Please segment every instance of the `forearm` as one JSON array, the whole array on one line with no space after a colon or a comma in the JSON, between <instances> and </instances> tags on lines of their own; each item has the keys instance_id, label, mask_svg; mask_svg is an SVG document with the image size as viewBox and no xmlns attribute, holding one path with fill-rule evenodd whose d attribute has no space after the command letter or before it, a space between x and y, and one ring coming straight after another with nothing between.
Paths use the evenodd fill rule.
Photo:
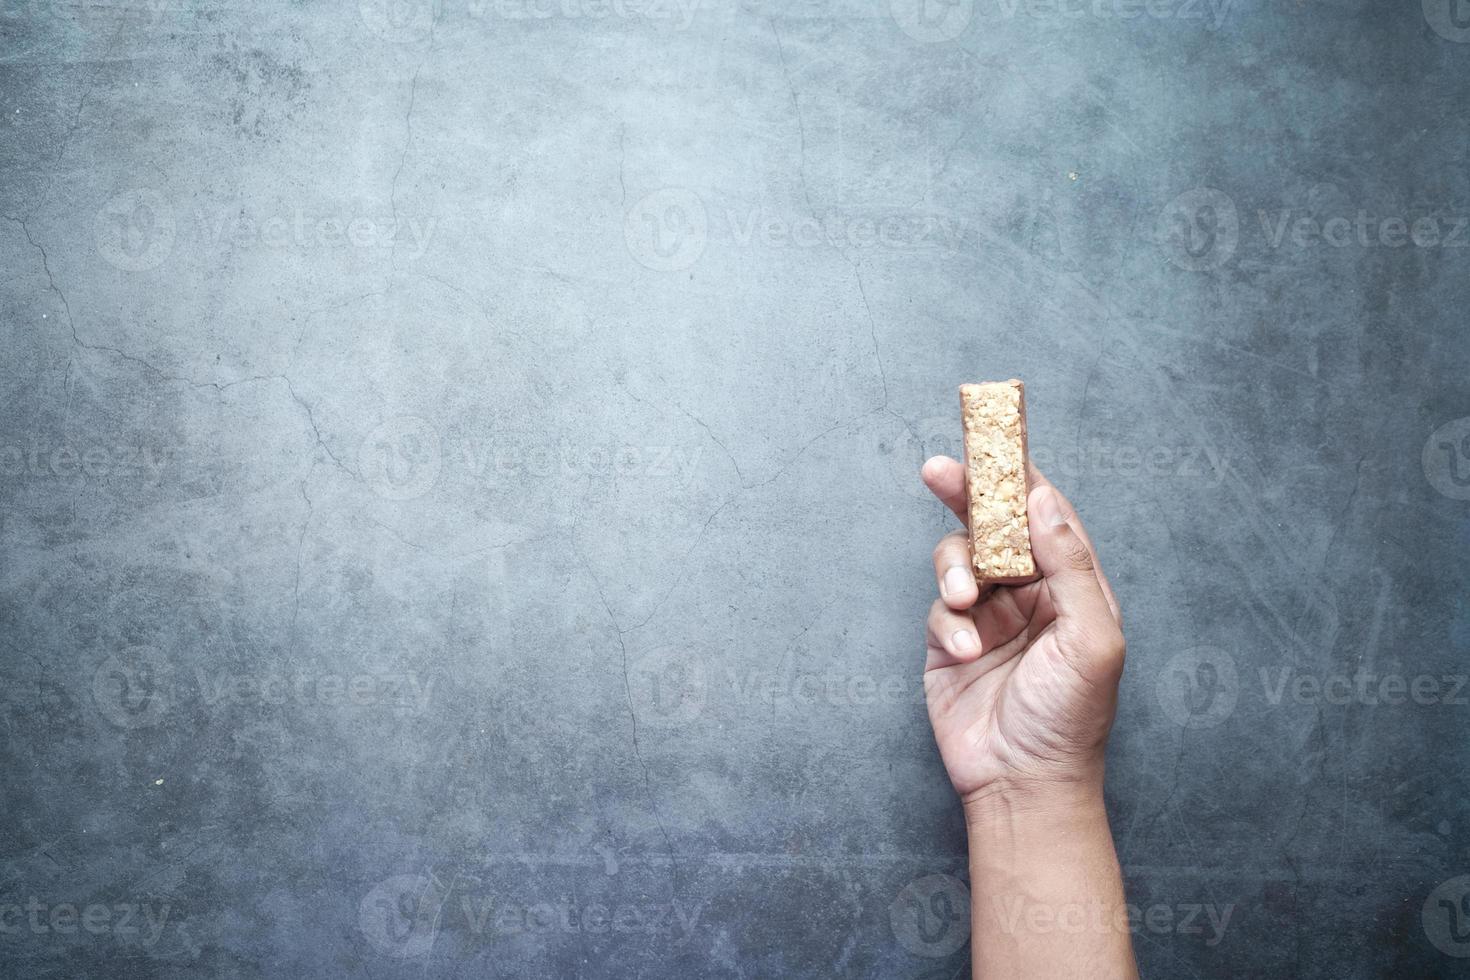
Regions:
<instances>
[{"instance_id":1,"label":"forearm","mask_svg":"<svg viewBox=\"0 0 1470 980\"><path fill-rule=\"evenodd\" d=\"M967 800L965 807L969 839L972 901L972 946L975 977L1083 977L1108 979L1137 977L1120 870L1106 816L1099 777L1095 784L986 792Z\"/></svg>"}]
</instances>

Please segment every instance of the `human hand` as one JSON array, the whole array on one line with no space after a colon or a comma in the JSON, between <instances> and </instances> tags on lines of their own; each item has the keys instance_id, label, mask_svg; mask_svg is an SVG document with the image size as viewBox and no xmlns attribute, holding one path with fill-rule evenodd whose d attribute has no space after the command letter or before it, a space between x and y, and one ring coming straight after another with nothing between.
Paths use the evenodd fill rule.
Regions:
<instances>
[{"instance_id":1,"label":"human hand","mask_svg":"<svg viewBox=\"0 0 1470 980\"><path fill-rule=\"evenodd\" d=\"M1032 550L1041 579L1025 585L976 588L966 532L957 531L942 538L932 554L941 593L928 614L925 688L930 718L940 752L954 787L968 806L997 792L1079 790L1100 800L1105 743L1114 718L1125 649L1118 606L1087 535L1069 502L1028 462L1028 516ZM966 519L965 469L957 460L936 456L925 463L922 473L926 486L962 520Z\"/></svg>"}]
</instances>

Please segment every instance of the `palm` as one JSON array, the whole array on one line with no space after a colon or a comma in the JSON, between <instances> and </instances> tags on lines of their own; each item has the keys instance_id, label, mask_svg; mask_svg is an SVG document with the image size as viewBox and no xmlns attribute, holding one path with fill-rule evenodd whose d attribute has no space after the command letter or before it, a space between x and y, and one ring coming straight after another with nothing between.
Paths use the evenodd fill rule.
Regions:
<instances>
[{"instance_id":1,"label":"palm","mask_svg":"<svg viewBox=\"0 0 1470 980\"><path fill-rule=\"evenodd\" d=\"M1122 668L1123 644L1115 601L1095 563L1095 556L1079 522L1070 536L1077 554L1046 553L1051 566L1046 578L1025 585L991 588L977 598L970 578L967 596L953 591L934 604L929 617L925 682L930 716L939 750L957 790L963 795L1005 779L1064 778L1098 764L1115 710L1117 681ZM945 460L926 476L932 490L963 519L963 486L958 464ZM969 562L963 533L945 537L935 550L936 573ZM971 630L979 648L958 649L955 636ZM1049 483L1033 469L1032 486ZM1058 532L1046 531L1041 541L1056 542Z\"/></svg>"},{"instance_id":2,"label":"palm","mask_svg":"<svg viewBox=\"0 0 1470 980\"><path fill-rule=\"evenodd\" d=\"M926 674L931 719L940 751L955 787L962 795L1003 777L1037 777L1047 775L1101 744L1111 719L1111 712L1099 712L1091 702L1091 686L1068 663L1043 582L995 591L971 614L975 619L1010 623L1016 631L975 662L935 667Z\"/></svg>"}]
</instances>

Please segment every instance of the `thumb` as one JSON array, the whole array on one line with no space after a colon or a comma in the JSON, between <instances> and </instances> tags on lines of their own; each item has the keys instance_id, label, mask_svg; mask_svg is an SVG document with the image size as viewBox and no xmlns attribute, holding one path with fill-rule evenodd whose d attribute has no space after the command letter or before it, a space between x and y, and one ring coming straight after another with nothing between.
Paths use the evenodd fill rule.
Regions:
<instances>
[{"instance_id":1,"label":"thumb","mask_svg":"<svg viewBox=\"0 0 1470 980\"><path fill-rule=\"evenodd\" d=\"M1041 485L1030 491L1027 507L1032 551L1038 570L1044 578L1061 626L1090 634L1105 628L1116 631L1116 624L1095 570L1094 558L1087 544L1071 524L1075 518L1063 497L1050 485Z\"/></svg>"}]
</instances>

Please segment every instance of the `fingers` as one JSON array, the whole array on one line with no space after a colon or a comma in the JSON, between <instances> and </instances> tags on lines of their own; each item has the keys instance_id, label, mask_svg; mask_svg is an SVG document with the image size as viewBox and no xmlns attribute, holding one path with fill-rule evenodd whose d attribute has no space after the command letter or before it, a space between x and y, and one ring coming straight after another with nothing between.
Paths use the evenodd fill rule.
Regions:
<instances>
[{"instance_id":1,"label":"fingers","mask_svg":"<svg viewBox=\"0 0 1470 980\"><path fill-rule=\"evenodd\" d=\"M975 624L970 615L950 609L942 600L936 600L931 607L926 625L927 629L926 643L928 654L926 671L973 661L980 657L982 648Z\"/></svg>"},{"instance_id":2,"label":"fingers","mask_svg":"<svg viewBox=\"0 0 1470 980\"><path fill-rule=\"evenodd\" d=\"M1044 488L1054 494L1071 530L1087 551L1093 574L1114 622L1121 623L1121 615L1116 598L1098 560L1096 549L1070 503L1032 463L1027 460L1028 484L1032 493ZM968 522L965 471L961 463L949 457L935 456L924 464L921 474L926 486L963 522ZM942 569L940 551L936 548L935 557L936 574L941 584L940 591L951 608L961 609L976 601L967 590L959 589L960 583L958 574L952 581L957 590L953 602L946 593L943 576L954 562L955 555L947 550L944 556L947 563ZM1038 528L1036 516L1032 514L1030 521L1034 551L1037 536L1044 529ZM967 553L960 563L970 581L975 581ZM988 587L977 590L976 596L990 591ZM959 536L960 543L968 548L966 538ZM942 541L941 547L954 548Z\"/></svg>"},{"instance_id":3,"label":"fingers","mask_svg":"<svg viewBox=\"0 0 1470 980\"><path fill-rule=\"evenodd\" d=\"M954 459L943 456L936 456L926 461L921 470L921 477L930 490L942 502L963 522L968 524L965 472L962 464Z\"/></svg>"},{"instance_id":4,"label":"fingers","mask_svg":"<svg viewBox=\"0 0 1470 980\"><path fill-rule=\"evenodd\" d=\"M928 616L926 641L930 656L927 669L969 662L1015 645L1023 646L1055 619L1044 583L1033 583L1026 586L994 590L971 611L954 610L941 600L933 602Z\"/></svg>"},{"instance_id":5,"label":"fingers","mask_svg":"<svg viewBox=\"0 0 1470 980\"><path fill-rule=\"evenodd\" d=\"M1046 584L1057 618L1057 626L1086 656L1095 660L1097 666L1112 666L1115 659L1121 667L1122 634L1096 570L1092 553L1086 542L1068 520L1073 516L1063 497L1049 484L1033 489L1028 498L1028 513L1033 554Z\"/></svg>"},{"instance_id":6,"label":"fingers","mask_svg":"<svg viewBox=\"0 0 1470 980\"><path fill-rule=\"evenodd\" d=\"M947 606L955 610L966 610L973 606L979 598L979 590L974 576L967 535L963 532L955 532L941 538L933 553L934 567L941 597Z\"/></svg>"},{"instance_id":7,"label":"fingers","mask_svg":"<svg viewBox=\"0 0 1470 980\"><path fill-rule=\"evenodd\" d=\"M1069 515L1068 523L1085 544L1091 554L1094 570L1115 620L1121 625L1121 615L1120 608L1110 584L1102 568L1097 549L1069 500L1057 490L1045 475L1028 459L1027 463L1028 477L1028 484L1031 490L1041 487L1047 487L1056 492L1061 501L1062 508Z\"/></svg>"}]
</instances>

